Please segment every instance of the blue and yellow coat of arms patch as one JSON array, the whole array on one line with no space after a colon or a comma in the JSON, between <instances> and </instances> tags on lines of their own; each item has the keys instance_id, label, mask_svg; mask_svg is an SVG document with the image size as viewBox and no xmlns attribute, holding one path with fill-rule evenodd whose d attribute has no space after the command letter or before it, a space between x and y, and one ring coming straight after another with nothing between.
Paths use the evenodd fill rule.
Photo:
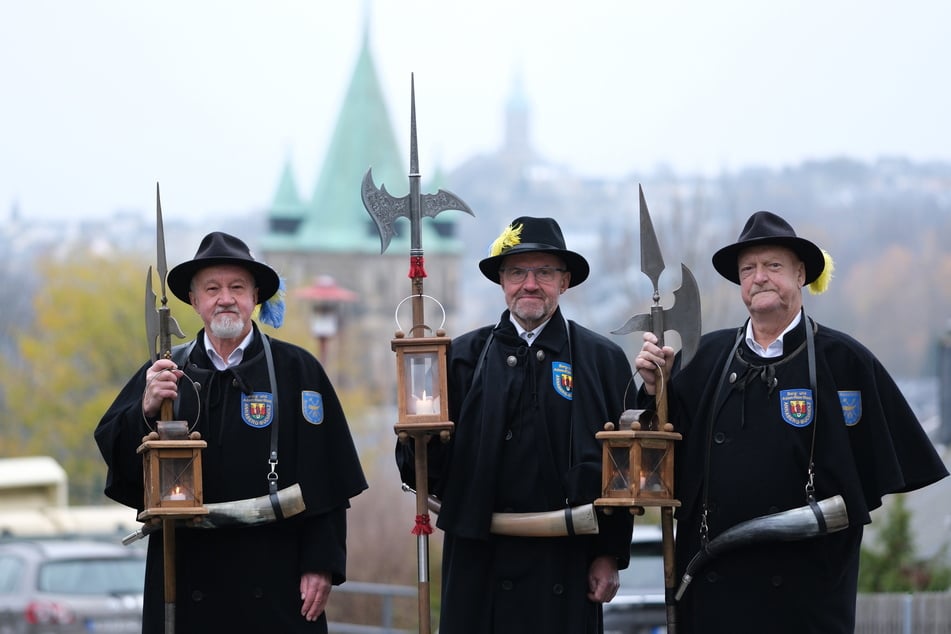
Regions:
<instances>
[{"instance_id":1,"label":"blue and yellow coat of arms patch","mask_svg":"<svg viewBox=\"0 0 951 634\"><path fill-rule=\"evenodd\" d=\"M324 421L324 410L322 396L319 392L306 390L301 392L301 399L302 414L306 421L317 426Z\"/></svg>"},{"instance_id":2,"label":"blue and yellow coat of arms patch","mask_svg":"<svg viewBox=\"0 0 951 634\"><path fill-rule=\"evenodd\" d=\"M854 426L861 420L862 412L862 398L861 391L845 390L841 390L838 394L846 426Z\"/></svg>"}]
</instances>

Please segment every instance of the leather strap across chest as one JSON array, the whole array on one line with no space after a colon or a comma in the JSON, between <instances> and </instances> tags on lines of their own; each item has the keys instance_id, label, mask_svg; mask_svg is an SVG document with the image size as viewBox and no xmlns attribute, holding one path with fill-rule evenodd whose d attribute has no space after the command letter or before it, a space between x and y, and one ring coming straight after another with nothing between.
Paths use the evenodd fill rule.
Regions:
<instances>
[{"instance_id":1,"label":"leather strap across chest","mask_svg":"<svg viewBox=\"0 0 951 634\"><path fill-rule=\"evenodd\" d=\"M284 513L278 497L278 482L279 476L277 471L278 459L279 424L278 407L277 382L272 350L267 336L262 333L257 333L261 339L266 361L269 383L269 389L272 396L272 422L270 426L270 442L268 463L269 469L267 474L269 499L276 518L280 520L284 518ZM174 347L172 353L172 360L180 367L184 367L198 339ZM177 411L178 400L175 405Z\"/></svg>"},{"instance_id":2,"label":"leather strap across chest","mask_svg":"<svg viewBox=\"0 0 951 634\"><path fill-rule=\"evenodd\" d=\"M724 388L734 357L738 357L739 346L744 340L746 330L745 326L739 328L733 345L725 361L717 383L713 404L710 408L707 423L707 435L705 453L700 531L701 543L705 546L708 542L709 485L710 481L713 432L716 416L719 409L720 397ZM825 529L824 520L816 502L814 481L815 477L814 460L815 443L818 424L818 399L814 336L818 329L818 324L806 316L803 309L801 313L805 331L805 342L809 379L813 403L813 426L807 470L807 480L805 486L806 500L815 513L820 523L820 528ZM791 357L787 357L768 367L784 362ZM773 385L767 385L771 390Z\"/></svg>"}]
</instances>

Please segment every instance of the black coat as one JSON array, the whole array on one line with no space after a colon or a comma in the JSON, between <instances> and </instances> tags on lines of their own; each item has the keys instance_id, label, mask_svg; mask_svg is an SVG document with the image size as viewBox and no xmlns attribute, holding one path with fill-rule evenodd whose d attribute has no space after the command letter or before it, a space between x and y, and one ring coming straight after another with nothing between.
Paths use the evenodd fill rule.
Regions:
<instances>
[{"instance_id":1,"label":"black coat","mask_svg":"<svg viewBox=\"0 0 951 634\"><path fill-rule=\"evenodd\" d=\"M626 389L634 402L630 366L622 350L609 340L576 324L569 326L558 310L531 348L518 337L506 311L497 327L487 326L454 339L449 353L450 418L457 422L451 442L444 446L437 439L430 443L430 489L443 499L437 524L444 532L440 626L441 634L528 632L600 633L600 605L588 601L588 569L594 558L604 555L615 557L621 569L628 564L632 522L629 512L599 515L600 535L594 536L527 538L489 534L491 513L562 510L567 506L592 502L600 495L601 447L594 434L608 421L619 420ZM398 444L397 458L404 481L414 482L412 448ZM492 338L476 377L476 369L491 333Z\"/></svg>"},{"instance_id":2,"label":"black coat","mask_svg":"<svg viewBox=\"0 0 951 634\"><path fill-rule=\"evenodd\" d=\"M784 356L773 359L760 358L741 342L726 374L719 397L716 392L729 352L746 329L717 331L702 337L696 356L682 372L675 372L670 384L670 420L683 435L676 457L676 493L682 504L677 513L677 561L680 574L699 549L700 514L709 459L708 503L710 540L741 521L806 505L807 468L814 437L815 498L843 495L848 511L850 528L823 537L789 542L769 542L724 553L699 570L679 605L680 631L687 634L696 632L832 634L853 632L859 554L863 525L870 521L869 512L880 505L883 494L915 490L947 475L947 470L893 380L870 351L848 335L820 326L815 330L816 394L810 388L804 322L784 337ZM715 411L712 431L708 430L711 411Z\"/></svg>"},{"instance_id":3,"label":"black coat","mask_svg":"<svg viewBox=\"0 0 951 634\"><path fill-rule=\"evenodd\" d=\"M211 529L179 528L176 532L176 631L184 633L222 631L259 632L326 632L326 616L308 624L301 615L300 578L303 572L331 571L335 585L344 582L346 571L346 512L351 498L367 487L340 403L322 367L306 350L271 338L277 387L270 386L260 331L256 331L240 365L225 371L214 370L202 345L203 332L182 370L200 385L201 412L196 429L208 444L201 454L204 503L225 502L267 495L268 487L270 436L278 428L278 488L300 484L307 509L302 515L260 526ZM142 458L135 452L147 430L140 410L147 364L130 380L99 423L94 436L109 468L105 492L111 498L141 511L144 502ZM163 544L161 531L149 537L143 632L164 631ZM246 395L276 393L277 420L257 419L243 403ZM195 392L181 379L178 418L193 422L197 411ZM321 401L322 412L310 406L305 416L304 408Z\"/></svg>"}]
</instances>

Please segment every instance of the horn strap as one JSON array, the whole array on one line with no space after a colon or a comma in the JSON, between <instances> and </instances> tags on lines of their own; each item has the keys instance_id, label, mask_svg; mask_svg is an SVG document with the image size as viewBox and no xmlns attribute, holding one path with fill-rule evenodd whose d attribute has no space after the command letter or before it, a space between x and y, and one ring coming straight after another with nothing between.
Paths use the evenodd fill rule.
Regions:
<instances>
[{"instance_id":1,"label":"horn strap","mask_svg":"<svg viewBox=\"0 0 951 634\"><path fill-rule=\"evenodd\" d=\"M812 495L807 498L808 504L816 517L819 534L825 534L828 530L827 524L823 513L818 503Z\"/></svg>"},{"instance_id":2,"label":"horn strap","mask_svg":"<svg viewBox=\"0 0 951 634\"><path fill-rule=\"evenodd\" d=\"M803 309L801 309L802 318L805 322L806 330L807 358L810 386L812 393L814 417L806 484L805 489L807 501L812 507L815 503L815 492L814 479L815 475L814 462L814 454L819 412L818 407L818 398L814 335L818 328L818 324L812 320L808 321ZM824 527L824 520L820 520L820 525ZM809 321L813 322L811 328Z\"/></svg>"},{"instance_id":3,"label":"horn strap","mask_svg":"<svg viewBox=\"0 0 951 634\"><path fill-rule=\"evenodd\" d=\"M278 495L278 475L277 471L278 459L278 424L279 420L278 413L278 407L277 384L272 351L267 337L264 333L259 332L264 349L269 380L269 387L273 396L272 405L273 418L270 431L270 450L268 463L271 470L267 473L268 485L268 494L276 519L281 520L285 517Z\"/></svg>"},{"instance_id":4,"label":"horn strap","mask_svg":"<svg viewBox=\"0 0 951 634\"><path fill-rule=\"evenodd\" d=\"M572 508L567 506L564 510L566 532L569 537L574 537L575 535L574 524L572 514Z\"/></svg>"}]
</instances>

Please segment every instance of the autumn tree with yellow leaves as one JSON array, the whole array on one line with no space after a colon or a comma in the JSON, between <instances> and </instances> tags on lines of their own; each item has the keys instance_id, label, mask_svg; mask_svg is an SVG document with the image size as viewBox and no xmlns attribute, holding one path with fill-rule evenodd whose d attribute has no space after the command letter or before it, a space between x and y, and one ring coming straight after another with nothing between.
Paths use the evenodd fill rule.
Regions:
<instances>
[{"instance_id":1,"label":"autumn tree with yellow leaves","mask_svg":"<svg viewBox=\"0 0 951 634\"><path fill-rule=\"evenodd\" d=\"M101 501L105 470L91 435L101 417L132 373L148 359L144 320L144 297L148 264L131 255L106 258L79 251L60 259L42 261L37 264L41 285L33 297L33 321L10 328L15 342L13 353L0 358L0 370L5 378L3 388L4 416L0 418L0 452L3 456L48 455L59 461L70 477L71 504ZM189 309L175 312L185 332L197 332L197 316Z\"/></svg>"}]
</instances>

